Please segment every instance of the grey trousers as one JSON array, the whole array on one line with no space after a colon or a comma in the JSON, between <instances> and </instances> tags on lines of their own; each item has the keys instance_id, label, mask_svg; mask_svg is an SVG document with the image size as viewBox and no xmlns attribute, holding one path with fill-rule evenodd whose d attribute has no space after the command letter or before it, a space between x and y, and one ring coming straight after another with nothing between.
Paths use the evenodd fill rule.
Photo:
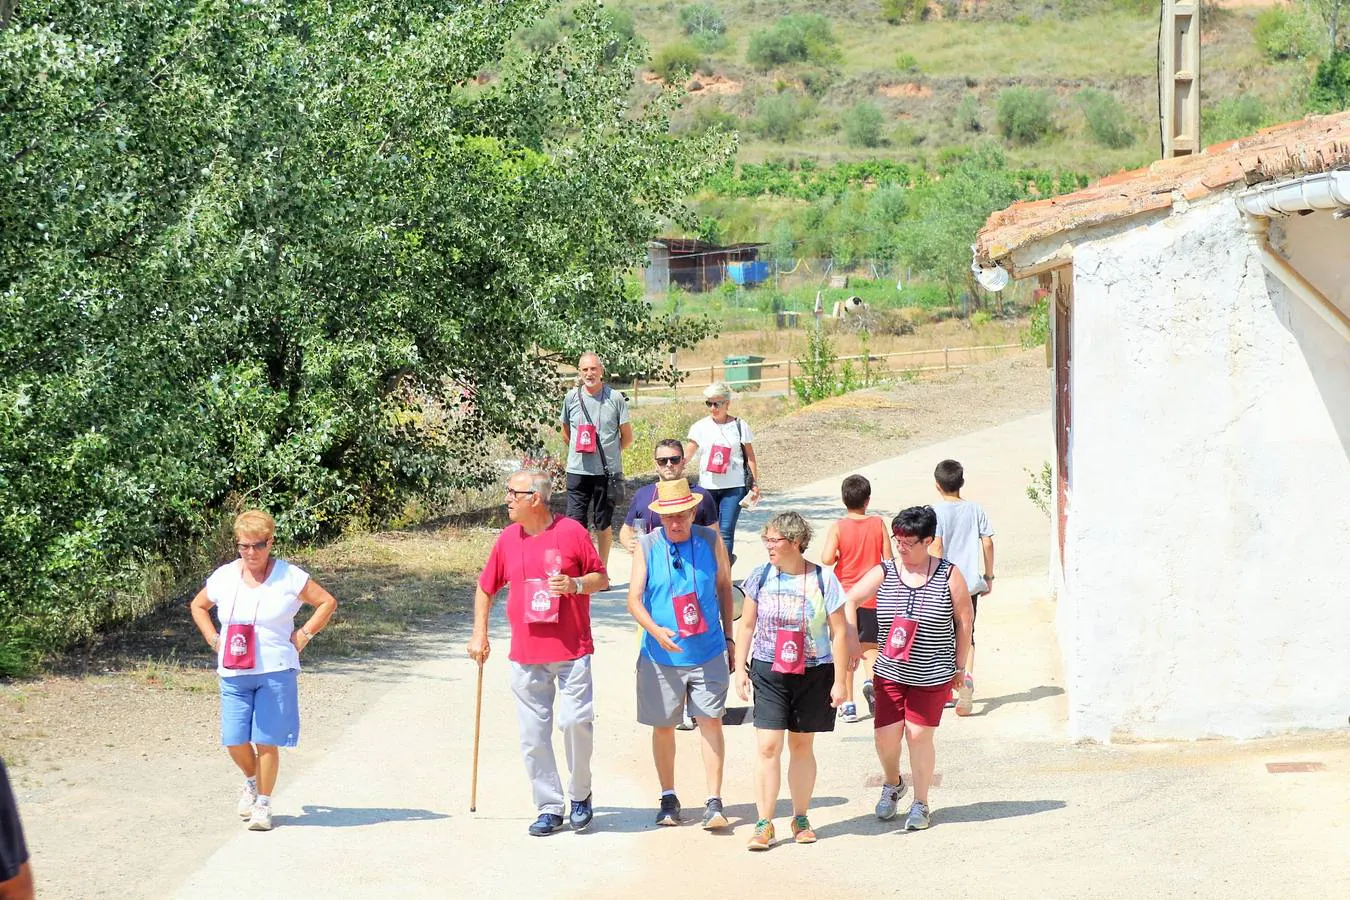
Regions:
<instances>
[{"instance_id":1,"label":"grey trousers","mask_svg":"<svg viewBox=\"0 0 1350 900\"><path fill-rule=\"evenodd\" d=\"M591 760L593 749L593 687L591 657L587 655L571 661L545 664L511 664L511 688L516 698L522 752L536 807L542 813L564 814L564 796L552 742L555 691L561 693L558 715L558 727L562 734L571 779L569 792L572 800L585 800L591 796Z\"/></svg>"}]
</instances>

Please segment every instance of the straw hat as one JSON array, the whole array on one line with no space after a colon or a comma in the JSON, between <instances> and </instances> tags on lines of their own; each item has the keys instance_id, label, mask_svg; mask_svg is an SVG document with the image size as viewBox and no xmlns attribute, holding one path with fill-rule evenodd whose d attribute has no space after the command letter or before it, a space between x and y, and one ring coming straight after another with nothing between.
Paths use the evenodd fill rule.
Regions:
<instances>
[{"instance_id":1,"label":"straw hat","mask_svg":"<svg viewBox=\"0 0 1350 900\"><path fill-rule=\"evenodd\" d=\"M692 493L687 479L681 478L668 481L657 482L657 489L656 498L648 507L653 513L670 515L693 509L701 503L701 497Z\"/></svg>"}]
</instances>

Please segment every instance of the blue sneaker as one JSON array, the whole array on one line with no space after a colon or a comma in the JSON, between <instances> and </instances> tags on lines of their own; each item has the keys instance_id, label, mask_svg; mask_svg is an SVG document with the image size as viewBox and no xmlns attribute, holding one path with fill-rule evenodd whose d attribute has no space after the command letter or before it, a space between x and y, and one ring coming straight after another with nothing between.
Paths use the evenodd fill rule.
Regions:
<instances>
[{"instance_id":1,"label":"blue sneaker","mask_svg":"<svg viewBox=\"0 0 1350 900\"><path fill-rule=\"evenodd\" d=\"M529 834L533 836L546 836L562 828L563 820L561 815L547 813L543 813L528 827Z\"/></svg>"},{"instance_id":2,"label":"blue sneaker","mask_svg":"<svg viewBox=\"0 0 1350 900\"><path fill-rule=\"evenodd\" d=\"M586 799L580 801L572 800L569 819L573 830L581 830L588 826L593 818L592 799L589 795Z\"/></svg>"}]
</instances>

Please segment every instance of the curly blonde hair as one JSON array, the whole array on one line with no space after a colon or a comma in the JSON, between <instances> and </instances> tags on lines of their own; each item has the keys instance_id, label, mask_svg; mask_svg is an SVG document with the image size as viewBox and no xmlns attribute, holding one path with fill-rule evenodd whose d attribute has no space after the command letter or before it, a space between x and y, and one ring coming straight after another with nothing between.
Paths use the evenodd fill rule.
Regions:
<instances>
[{"instance_id":1,"label":"curly blonde hair","mask_svg":"<svg viewBox=\"0 0 1350 900\"><path fill-rule=\"evenodd\" d=\"M795 544L799 551L804 551L809 545L812 535L812 529L805 519L797 513L792 511L787 511L775 515L765 523L760 533L762 538L772 531Z\"/></svg>"}]
</instances>

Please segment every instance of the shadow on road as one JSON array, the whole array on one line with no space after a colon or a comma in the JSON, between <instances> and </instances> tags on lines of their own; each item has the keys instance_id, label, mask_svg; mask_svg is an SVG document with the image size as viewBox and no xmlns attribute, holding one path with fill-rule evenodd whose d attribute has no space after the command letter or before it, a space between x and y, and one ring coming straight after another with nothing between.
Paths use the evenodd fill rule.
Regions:
<instances>
[{"instance_id":1,"label":"shadow on road","mask_svg":"<svg viewBox=\"0 0 1350 900\"><path fill-rule=\"evenodd\" d=\"M973 712L971 717L981 717L1007 704L1034 702L1051 697L1059 696L1064 694L1063 688L1057 686L1041 685L1023 692L985 699L977 699L975 703L982 704L979 712Z\"/></svg>"},{"instance_id":2,"label":"shadow on road","mask_svg":"<svg viewBox=\"0 0 1350 900\"><path fill-rule=\"evenodd\" d=\"M421 809L381 808L348 808L304 805L300 816L274 816L274 823L279 826L354 827L394 822L438 820L448 818L448 815Z\"/></svg>"},{"instance_id":3,"label":"shadow on road","mask_svg":"<svg viewBox=\"0 0 1350 900\"><path fill-rule=\"evenodd\" d=\"M633 833L659 829L654 820L658 805L654 803L648 808L596 807L594 821L586 833ZM753 825L757 818L756 806L751 802L726 806L724 812L731 825L712 833L719 835L730 835L733 829L743 825ZM697 827L704 809L700 804L683 807L684 826ZM848 802L845 798L833 796L811 798L811 810L841 805ZM791 817L791 802L787 799L780 799L775 809L775 817L781 819Z\"/></svg>"},{"instance_id":4,"label":"shadow on road","mask_svg":"<svg viewBox=\"0 0 1350 900\"><path fill-rule=\"evenodd\" d=\"M986 801L955 807L939 807L933 810L931 820L934 825L989 821L1031 815L1066 808L1066 802L1059 800L1035 800L1031 801Z\"/></svg>"}]
</instances>

